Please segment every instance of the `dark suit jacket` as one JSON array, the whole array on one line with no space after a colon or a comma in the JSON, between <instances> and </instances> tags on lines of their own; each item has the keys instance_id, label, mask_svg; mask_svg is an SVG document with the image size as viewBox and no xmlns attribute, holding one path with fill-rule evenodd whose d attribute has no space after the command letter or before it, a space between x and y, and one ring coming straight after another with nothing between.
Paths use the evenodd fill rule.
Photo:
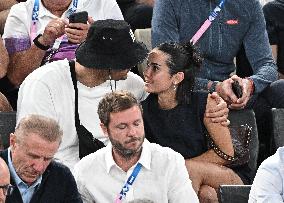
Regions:
<instances>
[{"instance_id":1,"label":"dark suit jacket","mask_svg":"<svg viewBox=\"0 0 284 203\"><path fill-rule=\"evenodd\" d=\"M76 183L72 174L69 168L57 162L52 161L49 165L45 171L42 176L42 180L40 185L33 195L30 203L82 203L80 195L78 192ZM11 183L14 187L12 194L6 198L6 203L23 203L21 195L14 181L11 176ZM8 150L4 151L0 152L0 157L2 157L8 165Z\"/></svg>"}]
</instances>

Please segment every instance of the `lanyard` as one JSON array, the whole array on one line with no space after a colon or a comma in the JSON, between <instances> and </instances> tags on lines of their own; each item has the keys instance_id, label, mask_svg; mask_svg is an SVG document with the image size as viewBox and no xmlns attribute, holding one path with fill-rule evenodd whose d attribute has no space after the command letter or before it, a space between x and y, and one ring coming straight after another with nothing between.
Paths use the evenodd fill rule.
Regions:
<instances>
[{"instance_id":1,"label":"lanyard","mask_svg":"<svg viewBox=\"0 0 284 203\"><path fill-rule=\"evenodd\" d=\"M128 192L131 185L132 185L141 169L142 165L141 163L138 163L135 167L132 173L129 177L127 181L123 187L116 200L115 199L115 203L121 203L123 198L126 197L126 193Z\"/></svg>"},{"instance_id":2,"label":"lanyard","mask_svg":"<svg viewBox=\"0 0 284 203\"><path fill-rule=\"evenodd\" d=\"M31 43L36 36L37 30L37 26L39 11L39 0L35 0L32 14L32 24L30 29L31 41ZM73 0L72 6L67 12L67 16L68 16L76 11L78 3L78 0ZM63 38L63 36L57 39L56 40L52 48L52 50L58 50L59 47Z\"/></svg>"},{"instance_id":3,"label":"lanyard","mask_svg":"<svg viewBox=\"0 0 284 203\"><path fill-rule=\"evenodd\" d=\"M191 42L194 44L196 44L196 43L204 33L209 27L211 24L216 18L220 12L224 4L225 0L221 0L220 2L210 14L208 18L199 29L195 34L190 41Z\"/></svg>"}]
</instances>

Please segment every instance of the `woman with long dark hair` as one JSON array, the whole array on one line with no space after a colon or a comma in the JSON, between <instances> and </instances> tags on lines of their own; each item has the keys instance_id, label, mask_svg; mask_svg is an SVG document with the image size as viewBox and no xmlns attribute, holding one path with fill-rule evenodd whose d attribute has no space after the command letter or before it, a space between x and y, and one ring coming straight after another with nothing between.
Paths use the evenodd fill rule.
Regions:
<instances>
[{"instance_id":1,"label":"woman with long dark hair","mask_svg":"<svg viewBox=\"0 0 284 203\"><path fill-rule=\"evenodd\" d=\"M202 59L197 50L189 43L182 45L174 43L164 43L153 49L149 54L147 67L144 71L145 83L145 88L150 94L146 100L142 102L146 138L150 141L169 147L182 154L186 161L186 165L194 187L199 196L201 202L208 201L213 202L217 201L217 194L215 190L222 184L242 184L250 182L249 173L250 171L247 165L232 168L226 167L231 163L231 159L234 155L234 151L231 136L228 127L207 117L207 112L215 109L218 103L224 102L216 93L210 94L206 92L197 92L193 91L194 80L195 76L201 65ZM213 149L208 148L206 133L208 133L215 143L223 153L223 156L218 155Z\"/></svg>"}]
</instances>

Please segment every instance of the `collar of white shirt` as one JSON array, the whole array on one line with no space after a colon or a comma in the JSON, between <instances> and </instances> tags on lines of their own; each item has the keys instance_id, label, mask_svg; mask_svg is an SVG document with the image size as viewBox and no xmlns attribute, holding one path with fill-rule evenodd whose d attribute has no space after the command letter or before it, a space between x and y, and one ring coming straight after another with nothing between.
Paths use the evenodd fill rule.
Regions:
<instances>
[{"instance_id":1,"label":"collar of white shirt","mask_svg":"<svg viewBox=\"0 0 284 203\"><path fill-rule=\"evenodd\" d=\"M144 142L142 146L142 152L140 157L138 161L135 165L139 162L140 164L141 162L142 166L149 170L151 169L151 151L149 145L150 144L148 140L144 139ZM106 147L105 159L106 163L106 167L107 173L109 173L111 168L114 166L118 167L113 158L112 151L112 146L110 142ZM133 168L132 166L131 168Z\"/></svg>"},{"instance_id":2,"label":"collar of white shirt","mask_svg":"<svg viewBox=\"0 0 284 203\"><path fill-rule=\"evenodd\" d=\"M44 6L41 1L42 0L39 0L39 15L38 13L39 18L43 18L44 16L48 16L54 18L58 18L53 14L45 7ZM71 2L68 8L63 14L63 15L61 16L66 17L66 14L68 11L69 10L73 7L73 2L75 0L71 1ZM83 1L78 1L77 10L81 10L79 8L83 7L81 5L81 3Z\"/></svg>"}]
</instances>

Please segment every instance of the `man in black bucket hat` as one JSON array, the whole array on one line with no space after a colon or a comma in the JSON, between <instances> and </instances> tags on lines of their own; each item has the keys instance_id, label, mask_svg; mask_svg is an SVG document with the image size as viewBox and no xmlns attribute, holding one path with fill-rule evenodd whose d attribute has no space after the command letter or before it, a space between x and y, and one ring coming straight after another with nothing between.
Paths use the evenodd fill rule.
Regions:
<instances>
[{"instance_id":1,"label":"man in black bucket hat","mask_svg":"<svg viewBox=\"0 0 284 203\"><path fill-rule=\"evenodd\" d=\"M117 69L119 70L128 69L134 66L146 57L147 52L144 44L135 41L134 34L126 23L125 21L111 20L107 20L103 21L97 21L94 25L90 27L86 41L80 45L76 51L76 58L79 63L84 66L89 68L106 69ZM111 24L111 28L107 27Z\"/></svg>"},{"instance_id":2,"label":"man in black bucket hat","mask_svg":"<svg viewBox=\"0 0 284 203\"><path fill-rule=\"evenodd\" d=\"M20 87L18 101L17 122L28 114L40 114L57 120L63 130L63 139L55 158L67 165L72 170L74 165L85 155L107 144L108 140L104 135L99 125L99 119L97 113L97 106L102 97L113 90L127 90L133 93L139 101L143 100L147 95L144 91L143 87L144 83L141 77L128 71L134 66L145 59L148 51L143 44L135 41L134 37L129 25L125 21L119 20L102 20L96 22L90 27L86 41L82 43L76 51L76 61L63 60L50 63L32 72L24 81Z\"/></svg>"}]
</instances>

